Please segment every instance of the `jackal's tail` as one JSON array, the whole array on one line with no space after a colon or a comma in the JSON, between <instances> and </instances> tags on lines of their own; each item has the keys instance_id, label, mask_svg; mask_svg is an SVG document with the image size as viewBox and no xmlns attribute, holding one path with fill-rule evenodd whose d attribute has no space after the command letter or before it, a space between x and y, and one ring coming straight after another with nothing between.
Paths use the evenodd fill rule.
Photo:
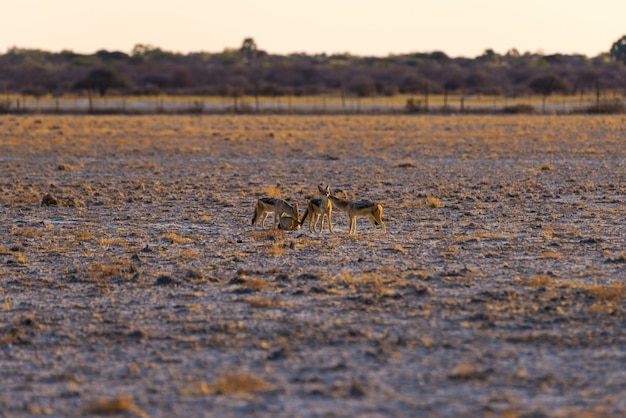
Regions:
<instances>
[{"instance_id":1,"label":"jackal's tail","mask_svg":"<svg viewBox=\"0 0 626 418\"><path fill-rule=\"evenodd\" d=\"M305 211L303 216L301 220L300 221L301 226L303 223L304 225L304 223L306 219L309 214L308 207Z\"/></svg>"},{"instance_id":2,"label":"jackal's tail","mask_svg":"<svg viewBox=\"0 0 626 418\"><path fill-rule=\"evenodd\" d=\"M252 219L251 221L251 225L255 225L255 221L257 220L259 213L259 207L258 202L255 206L254 214Z\"/></svg>"}]
</instances>

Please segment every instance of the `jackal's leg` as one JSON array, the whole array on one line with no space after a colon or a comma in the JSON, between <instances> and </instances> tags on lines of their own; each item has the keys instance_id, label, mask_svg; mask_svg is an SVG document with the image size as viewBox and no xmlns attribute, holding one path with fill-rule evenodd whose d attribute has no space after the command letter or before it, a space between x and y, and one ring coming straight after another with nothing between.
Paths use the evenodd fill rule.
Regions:
<instances>
[{"instance_id":1,"label":"jackal's leg","mask_svg":"<svg viewBox=\"0 0 626 418\"><path fill-rule=\"evenodd\" d=\"M312 232L316 232L315 230L318 223L320 219L320 215L316 214L314 216L314 220L313 227L311 231Z\"/></svg>"},{"instance_id":2,"label":"jackal's leg","mask_svg":"<svg viewBox=\"0 0 626 418\"><path fill-rule=\"evenodd\" d=\"M377 222L374 216L375 215L369 214L368 217L369 222L372 224L373 228L373 233L376 230Z\"/></svg>"},{"instance_id":3,"label":"jackal's leg","mask_svg":"<svg viewBox=\"0 0 626 418\"><path fill-rule=\"evenodd\" d=\"M274 213L274 219L273 217L274 223L274 229L278 229L279 219L278 211L275 212Z\"/></svg>"},{"instance_id":4,"label":"jackal's leg","mask_svg":"<svg viewBox=\"0 0 626 418\"><path fill-rule=\"evenodd\" d=\"M350 218L350 225L349 234L356 234L356 218L357 217L353 216L351 217Z\"/></svg>"},{"instance_id":5,"label":"jackal's leg","mask_svg":"<svg viewBox=\"0 0 626 418\"><path fill-rule=\"evenodd\" d=\"M332 233L330 234L334 234L332 226L331 218L332 212L329 212L328 215L328 221L329 231Z\"/></svg>"},{"instance_id":6,"label":"jackal's leg","mask_svg":"<svg viewBox=\"0 0 626 418\"><path fill-rule=\"evenodd\" d=\"M262 214L263 218L262 223L262 228L265 228L265 223L267 218L269 217L270 213L266 212Z\"/></svg>"}]
</instances>

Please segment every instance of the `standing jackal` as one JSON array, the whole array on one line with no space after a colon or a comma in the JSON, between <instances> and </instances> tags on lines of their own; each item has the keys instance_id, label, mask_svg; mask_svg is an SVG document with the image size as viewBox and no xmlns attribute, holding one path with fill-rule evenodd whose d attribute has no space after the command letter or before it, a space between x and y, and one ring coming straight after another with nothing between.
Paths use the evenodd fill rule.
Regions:
<instances>
[{"instance_id":1,"label":"standing jackal","mask_svg":"<svg viewBox=\"0 0 626 418\"><path fill-rule=\"evenodd\" d=\"M328 221L329 231L334 234L332 227L332 222L331 218L332 214L332 204L329 199L330 193L330 187L327 185L325 189L319 184L318 189L321 195L321 199L314 199L310 200L307 208L302 219L303 224L309 216L309 223L308 225L310 232L316 232L315 228L321 217L321 224L318 233L323 232L324 221L325 217Z\"/></svg>"},{"instance_id":2,"label":"standing jackal","mask_svg":"<svg viewBox=\"0 0 626 418\"><path fill-rule=\"evenodd\" d=\"M309 201L309 202L304 214L302 218L302 223L306 222L307 216L309 219L308 228L310 232L315 232L315 227L319 221L322 214L320 207L321 199L313 199ZM320 230L321 233L321 227Z\"/></svg>"},{"instance_id":3,"label":"standing jackal","mask_svg":"<svg viewBox=\"0 0 626 418\"><path fill-rule=\"evenodd\" d=\"M256 226L262 217L262 227L264 228L265 221L272 212L274 216L274 228L278 227L280 219L283 215L295 219L298 224L300 224L300 218L297 203L293 206L281 199L275 198L261 198L257 201L251 224Z\"/></svg>"},{"instance_id":4,"label":"standing jackal","mask_svg":"<svg viewBox=\"0 0 626 418\"><path fill-rule=\"evenodd\" d=\"M332 213L332 204L330 200L331 190L329 184L324 188L320 185L318 185L318 189L321 195L320 203L321 219L320 234L323 230L324 222L324 218L326 217L328 221L329 231L334 234L332 227L332 223L331 219Z\"/></svg>"},{"instance_id":5,"label":"standing jackal","mask_svg":"<svg viewBox=\"0 0 626 418\"><path fill-rule=\"evenodd\" d=\"M385 234L386 232L386 226L382 220L383 208L381 204L365 200L357 201L356 202L344 200L336 197L331 194L329 198L333 205L338 209L348 214L350 222L349 234L356 234L356 217L367 217L370 222L373 226L373 231L375 231L377 225L381 225Z\"/></svg>"}]
</instances>

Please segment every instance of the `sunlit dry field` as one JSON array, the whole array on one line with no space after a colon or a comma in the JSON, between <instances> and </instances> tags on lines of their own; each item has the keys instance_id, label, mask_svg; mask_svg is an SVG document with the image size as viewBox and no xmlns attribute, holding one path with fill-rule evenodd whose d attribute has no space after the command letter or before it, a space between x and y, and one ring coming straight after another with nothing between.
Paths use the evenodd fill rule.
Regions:
<instances>
[{"instance_id":1,"label":"sunlit dry field","mask_svg":"<svg viewBox=\"0 0 626 418\"><path fill-rule=\"evenodd\" d=\"M617 417L626 415L626 145L625 117L531 116L300 116L1 116L0 129L0 417L117 415L121 416L294 417L355 416ZM334 234L264 229L250 226L255 201L262 196L277 196L299 205L302 214L308 200L318 197L317 184L327 184L351 198L382 202L387 233L373 232L367 220L359 218L356 236L348 236L348 217L335 209L333 217Z\"/></svg>"}]
</instances>

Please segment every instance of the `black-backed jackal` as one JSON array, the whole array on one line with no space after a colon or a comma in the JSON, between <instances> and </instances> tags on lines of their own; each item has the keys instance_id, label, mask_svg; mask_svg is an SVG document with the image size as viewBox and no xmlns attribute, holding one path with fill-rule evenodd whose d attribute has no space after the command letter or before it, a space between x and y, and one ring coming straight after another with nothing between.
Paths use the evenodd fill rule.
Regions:
<instances>
[{"instance_id":1,"label":"black-backed jackal","mask_svg":"<svg viewBox=\"0 0 626 418\"><path fill-rule=\"evenodd\" d=\"M323 230L324 222L324 218L326 217L328 221L329 231L333 233L331 217L332 215L332 204L330 199L331 191L329 184L324 188L320 185L318 185L318 189L321 195L320 203L321 219L320 234Z\"/></svg>"},{"instance_id":2,"label":"black-backed jackal","mask_svg":"<svg viewBox=\"0 0 626 418\"><path fill-rule=\"evenodd\" d=\"M324 221L325 217L328 221L329 231L334 234L331 217L332 217L332 204L329 199L330 193L330 187L327 185L325 189L319 184L318 189L321 195L321 199L314 199L310 200L308 206L302 219L302 223L305 223L306 218L310 216L308 225L310 232L315 232L315 227L320 219L322 219L318 233L323 232Z\"/></svg>"},{"instance_id":3,"label":"black-backed jackal","mask_svg":"<svg viewBox=\"0 0 626 418\"><path fill-rule=\"evenodd\" d=\"M300 225L300 217L297 203L293 206L281 199L275 198L259 198L255 206L255 209L251 224L256 226L262 217L261 223L263 228L268 215L272 213L274 214L274 228L278 228L281 216L285 215L294 219Z\"/></svg>"},{"instance_id":4,"label":"black-backed jackal","mask_svg":"<svg viewBox=\"0 0 626 418\"><path fill-rule=\"evenodd\" d=\"M348 214L350 222L349 234L356 234L356 217L367 217L370 222L373 226L373 231L375 231L377 225L381 225L385 234L386 232L386 226L382 220L383 208L381 204L365 200L357 201L356 202L344 200L336 197L331 194L329 198L334 207Z\"/></svg>"},{"instance_id":5,"label":"black-backed jackal","mask_svg":"<svg viewBox=\"0 0 626 418\"><path fill-rule=\"evenodd\" d=\"M310 232L315 232L315 226L317 225L322 214L320 209L321 199L313 199L309 201L309 202L304 214L302 218L302 224L304 224L308 216L309 219L308 228ZM321 233L321 227L320 230Z\"/></svg>"},{"instance_id":6,"label":"black-backed jackal","mask_svg":"<svg viewBox=\"0 0 626 418\"><path fill-rule=\"evenodd\" d=\"M301 222L293 217L284 215L279 218L279 221L278 228L282 230L291 230L291 231L300 229L301 225Z\"/></svg>"}]
</instances>

